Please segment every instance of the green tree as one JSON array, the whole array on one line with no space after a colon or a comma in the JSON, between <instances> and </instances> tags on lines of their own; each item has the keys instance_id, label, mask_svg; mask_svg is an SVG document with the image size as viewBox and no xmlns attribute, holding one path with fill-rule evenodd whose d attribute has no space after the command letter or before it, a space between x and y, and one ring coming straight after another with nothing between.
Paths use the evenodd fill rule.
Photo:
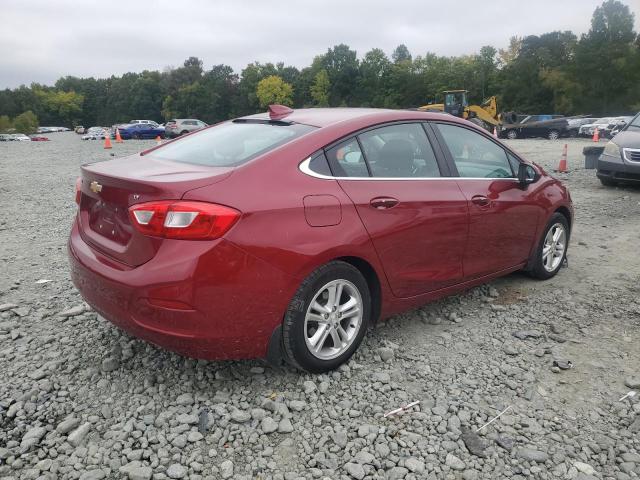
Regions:
<instances>
[{"instance_id":1,"label":"green tree","mask_svg":"<svg viewBox=\"0 0 640 480\"><path fill-rule=\"evenodd\" d=\"M360 64L359 71L358 104L362 106L377 107L384 106L387 85L392 64L384 52L380 48L375 48L366 53Z\"/></svg>"},{"instance_id":2,"label":"green tree","mask_svg":"<svg viewBox=\"0 0 640 480\"><path fill-rule=\"evenodd\" d=\"M13 121L13 125L16 130L21 133L27 134L31 134L36 132L39 126L38 119L35 114L31 111L26 111L16 117Z\"/></svg>"},{"instance_id":3,"label":"green tree","mask_svg":"<svg viewBox=\"0 0 640 480\"><path fill-rule=\"evenodd\" d=\"M315 79L310 92L313 99L316 105L320 107L325 107L329 106L329 99L330 83L328 75L325 70L321 70L316 74Z\"/></svg>"},{"instance_id":4,"label":"green tree","mask_svg":"<svg viewBox=\"0 0 640 480\"><path fill-rule=\"evenodd\" d=\"M82 111L82 105L84 100L83 96L73 91L64 91L48 90L48 91L37 89L35 92L39 98L44 110L48 115L48 118L53 120L54 123L60 123L64 125L68 125L79 119Z\"/></svg>"},{"instance_id":5,"label":"green tree","mask_svg":"<svg viewBox=\"0 0 640 480\"><path fill-rule=\"evenodd\" d=\"M358 79L358 70L359 64L356 51L352 50L345 44L341 44L329 49L326 54L316 58L314 62L318 62L327 73L331 84L329 101L332 106L344 105L342 104L350 105L356 94Z\"/></svg>"},{"instance_id":6,"label":"green tree","mask_svg":"<svg viewBox=\"0 0 640 480\"><path fill-rule=\"evenodd\" d=\"M629 109L631 104L639 101L640 67L638 60L640 53L636 39L637 35L633 28L634 24L634 16L630 11L628 6L616 0L607 0L601 6L596 8L591 21L591 28L579 41L576 49L573 69L573 78L582 84L583 96L576 101L582 109L597 114L608 114Z\"/></svg>"},{"instance_id":7,"label":"green tree","mask_svg":"<svg viewBox=\"0 0 640 480\"><path fill-rule=\"evenodd\" d=\"M401 44L397 46L392 54L392 59L394 63L404 62L407 61L412 62L412 57L408 49L405 44Z\"/></svg>"},{"instance_id":8,"label":"green tree","mask_svg":"<svg viewBox=\"0 0 640 480\"><path fill-rule=\"evenodd\" d=\"M264 108L271 104L293 105L293 87L278 76L272 75L259 81L256 90L256 96L261 107Z\"/></svg>"},{"instance_id":9,"label":"green tree","mask_svg":"<svg viewBox=\"0 0 640 480\"><path fill-rule=\"evenodd\" d=\"M12 123L8 115L0 115L0 132L5 132L12 128Z\"/></svg>"}]
</instances>

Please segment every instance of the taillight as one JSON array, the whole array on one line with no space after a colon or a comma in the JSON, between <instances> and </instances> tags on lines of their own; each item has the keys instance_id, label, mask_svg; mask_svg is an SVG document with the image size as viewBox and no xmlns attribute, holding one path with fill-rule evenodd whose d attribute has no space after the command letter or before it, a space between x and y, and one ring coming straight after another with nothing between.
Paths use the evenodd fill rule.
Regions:
<instances>
[{"instance_id":1,"label":"taillight","mask_svg":"<svg viewBox=\"0 0 640 480\"><path fill-rule=\"evenodd\" d=\"M216 204L193 201L160 201L137 204L130 207L129 212L133 225L142 233L146 235L174 239L197 240L206 240L218 238L223 235L233 226L240 216L240 212L232 208Z\"/></svg>"},{"instance_id":2,"label":"taillight","mask_svg":"<svg viewBox=\"0 0 640 480\"><path fill-rule=\"evenodd\" d=\"M76 179L75 188L75 201L77 205L80 205L81 198L82 192L81 188L82 186L82 179L83 178L79 177Z\"/></svg>"}]
</instances>

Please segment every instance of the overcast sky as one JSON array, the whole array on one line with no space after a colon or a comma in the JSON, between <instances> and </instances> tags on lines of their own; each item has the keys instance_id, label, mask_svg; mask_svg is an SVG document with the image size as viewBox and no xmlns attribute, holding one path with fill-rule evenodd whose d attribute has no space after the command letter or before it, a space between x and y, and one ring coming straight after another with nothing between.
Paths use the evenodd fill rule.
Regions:
<instances>
[{"instance_id":1,"label":"overcast sky","mask_svg":"<svg viewBox=\"0 0 640 480\"><path fill-rule=\"evenodd\" d=\"M470 54L487 44L500 48L506 46L510 37L544 33L555 30L572 30L576 35L588 31L592 12L603 0L504 0L490 1L462 0L327 0L323 1L291 0L171 0L94 1L48 0L1 0L0 5L0 89L35 82L50 84L64 75L103 77L147 69L161 70L168 66L179 66L188 56L196 56L203 60L206 69L221 62L230 65L238 72L250 61L279 62L300 67L308 66L315 55L325 52L331 46L344 42L357 51L360 58L371 48L378 47L390 54L397 44L405 43L414 56L430 52L442 55ZM640 12L640 0L622 0L635 12L638 31Z\"/></svg>"}]
</instances>

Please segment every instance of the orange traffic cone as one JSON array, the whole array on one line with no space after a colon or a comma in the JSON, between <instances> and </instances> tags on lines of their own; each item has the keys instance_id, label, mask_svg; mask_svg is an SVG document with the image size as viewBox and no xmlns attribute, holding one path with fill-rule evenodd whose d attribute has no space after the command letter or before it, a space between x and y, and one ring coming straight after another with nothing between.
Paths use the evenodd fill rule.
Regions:
<instances>
[{"instance_id":1,"label":"orange traffic cone","mask_svg":"<svg viewBox=\"0 0 640 480\"><path fill-rule=\"evenodd\" d=\"M122 139L118 128L116 128L115 138L115 142L118 143L123 143L123 141Z\"/></svg>"},{"instance_id":2,"label":"orange traffic cone","mask_svg":"<svg viewBox=\"0 0 640 480\"><path fill-rule=\"evenodd\" d=\"M156 143L157 145L161 145L162 143L161 137L158 135L156 138Z\"/></svg>"},{"instance_id":3,"label":"orange traffic cone","mask_svg":"<svg viewBox=\"0 0 640 480\"><path fill-rule=\"evenodd\" d=\"M498 138L497 128L498 127L494 126L493 133L494 138Z\"/></svg>"},{"instance_id":4,"label":"orange traffic cone","mask_svg":"<svg viewBox=\"0 0 640 480\"><path fill-rule=\"evenodd\" d=\"M112 147L110 136L111 135L107 133L105 136L104 149L111 149Z\"/></svg>"},{"instance_id":5,"label":"orange traffic cone","mask_svg":"<svg viewBox=\"0 0 640 480\"><path fill-rule=\"evenodd\" d=\"M565 144L563 148L563 150L561 158L558 167L555 171L559 173L566 173L568 172L567 163L567 144Z\"/></svg>"},{"instance_id":6,"label":"orange traffic cone","mask_svg":"<svg viewBox=\"0 0 640 480\"><path fill-rule=\"evenodd\" d=\"M592 141L595 142L599 142L599 131L598 127L596 127L593 136Z\"/></svg>"}]
</instances>

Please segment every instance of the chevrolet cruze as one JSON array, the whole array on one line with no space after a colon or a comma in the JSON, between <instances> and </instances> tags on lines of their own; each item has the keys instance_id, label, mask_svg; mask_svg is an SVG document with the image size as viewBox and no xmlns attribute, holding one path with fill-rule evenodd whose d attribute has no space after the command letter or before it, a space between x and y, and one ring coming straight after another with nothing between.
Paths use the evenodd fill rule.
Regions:
<instances>
[{"instance_id":1,"label":"chevrolet cruze","mask_svg":"<svg viewBox=\"0 0 640 480\"><path fill-rule=\"evenodd\" d=\"M561 183L473 124L446 114L396 110L360 109L291 109L275 105L266 112L225 122L132 156L83 166L76 187L77 212L68 246L73 281L84 298L102 317L135 336L184 355L204 359L220 359L264 357L272 361L284 360L307 371L322 372L335 368L351 356L374 321L522 269L543 280L557 274L567 253L573 210L569 193Z\"/></svg>"}]
</instances>

